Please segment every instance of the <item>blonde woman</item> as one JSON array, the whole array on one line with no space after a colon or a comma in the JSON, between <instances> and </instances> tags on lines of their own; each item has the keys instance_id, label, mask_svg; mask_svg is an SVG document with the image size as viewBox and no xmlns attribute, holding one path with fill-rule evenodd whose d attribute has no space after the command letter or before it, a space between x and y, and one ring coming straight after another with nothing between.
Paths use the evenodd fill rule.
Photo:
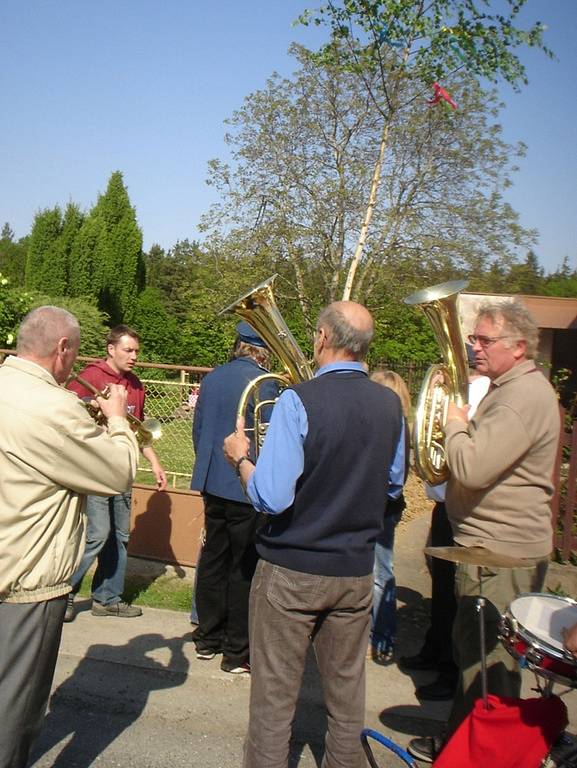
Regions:
<instances>
[{"instance_id":1,"label":"blonde woman","mask_svg":"<svg viewBox=\"0 0 577 768\"><path fill-rule=\"evenodd\" d=\"M393 553L395 530L405 507L404 497L402 493L396 500L389 499L384 511L383 528L376 541L375 550L374 585L370 654L377 663L386 663L392 661L396 636L396 587L393 568ZM408 417L410 409L410 394L402 377L394 371L380 369L372 373L370 379L393 390L400 397L405 423L405 482L408 473L409 461L409 436Z\"/></svg>"}]
</instances>

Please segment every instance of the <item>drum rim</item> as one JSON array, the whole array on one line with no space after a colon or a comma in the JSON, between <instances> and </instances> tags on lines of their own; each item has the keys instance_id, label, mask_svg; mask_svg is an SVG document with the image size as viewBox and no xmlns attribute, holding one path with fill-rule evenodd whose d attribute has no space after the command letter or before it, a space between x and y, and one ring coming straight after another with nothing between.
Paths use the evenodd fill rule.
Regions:
<instances>
[{"instance_id":1,"label":"drum rim","mask_svg":"<svg viewBox=\"0 0 577 768\"><path fill-rule=\"evenodd\" d=\"M503 621L509 616L514 620L517 626L517 634L525 641L538 649L542 647L557 661L567 662L569 666L577 667L577 659L569 652L563 649L561 650L536 635L523 625L519 621L510 610L514 603L524 598L530 597L535 598L552 598L577 607L577 601L572 598L546 593L531 592L520 594L510 602L503 617Z\"/></svg>"}]
</instances>

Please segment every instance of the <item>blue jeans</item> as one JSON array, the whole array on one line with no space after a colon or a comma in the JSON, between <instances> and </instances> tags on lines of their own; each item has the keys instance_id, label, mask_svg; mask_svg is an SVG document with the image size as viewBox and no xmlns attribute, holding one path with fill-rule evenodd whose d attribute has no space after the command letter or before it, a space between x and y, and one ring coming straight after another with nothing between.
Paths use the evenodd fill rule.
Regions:
<instances>
[{"instance_id":1,"label":"blue jeans","mask_svg":"<svg viewBox=\"0 0 577 768\"><path fill-rule=\"evenodd\" d=\"M124 587L127 558L127 546L129 537L131 492L107 497L87 496L87 524L85 552L78 568L71 579L72 591L76 593L84 576L96 558L98 558L98 564L92 580L92 597L96 602L106 605L120 602Z\"/></svg>"},{"instance_id":2,"label":"blue jeans","mask_svg":"<svg viewBox=\"0 0 577 768\"><path fill-rule=\"evenodd\" d=\"M377 538L375 547L374 582L372 617L371 644L377 649L386 653L393 650L396 637L396 585L393 567L393 551L395 530L401 516L400 512L386 515L384 518L383 529Z\"/></svg>"}]
</instances>

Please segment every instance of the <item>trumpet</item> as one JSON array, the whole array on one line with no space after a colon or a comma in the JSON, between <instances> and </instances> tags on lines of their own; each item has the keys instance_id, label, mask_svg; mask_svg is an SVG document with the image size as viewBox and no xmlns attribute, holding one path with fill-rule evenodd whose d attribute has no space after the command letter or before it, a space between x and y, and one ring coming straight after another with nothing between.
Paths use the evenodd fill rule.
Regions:
<instances>
[{"instance_id":1,"label":"trumpet","mask_svg":"<svg viewBox=\"0 0 577 768\"><path fill-rule=\"evenodd\" d=\"M162 427L159 420L152 418L141 421L132 414L127 411L126 416L132 430L135 434L140 448L148 447L154 441L160 438L162 434ZM108 387L101 391L85 379L77 374L71 374L68 378L66 383L75 380L95 397L101 397L107 400L109 396ZM106 419L101 410L83 400L84 405L91 416L99 425L106 425Z\"/></svg>"}]
</instances>

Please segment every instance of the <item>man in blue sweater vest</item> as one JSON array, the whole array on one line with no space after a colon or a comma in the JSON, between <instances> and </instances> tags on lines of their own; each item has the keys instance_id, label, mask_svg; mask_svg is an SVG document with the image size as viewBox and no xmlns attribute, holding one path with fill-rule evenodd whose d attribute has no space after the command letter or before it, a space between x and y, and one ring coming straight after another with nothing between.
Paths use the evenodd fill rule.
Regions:
<instances>
[{"instance_id":1,"label":"man in blue sweater vest","mask_svg":"<svg viewBox=\"0 0 577 768\"><path fill-rule=\"evenodd\" d=\"M251 586L249 630L252 674L249 729L245 743L244 768L283 768L287 767L292 723L309 643L314 647L328 711L328 729L322 768L358 767L365 764L359 738L363 726L365 702L365 662L372 602L374 545L387 495L394 497L401 492L404 469L403 418L399 399L394 392L368 379L363 361L373 334L373 320L367 309L353 302L334 302L320 313L314 340L314 355L318 368L315 378L283 391L275 407L265 442L255 467L248 454L249 447L241 422L224 443L225 455L238 474L255 509L268 515L268 521L257 533L257 549L261 558Z\"/></svg>"}]
</instances>

